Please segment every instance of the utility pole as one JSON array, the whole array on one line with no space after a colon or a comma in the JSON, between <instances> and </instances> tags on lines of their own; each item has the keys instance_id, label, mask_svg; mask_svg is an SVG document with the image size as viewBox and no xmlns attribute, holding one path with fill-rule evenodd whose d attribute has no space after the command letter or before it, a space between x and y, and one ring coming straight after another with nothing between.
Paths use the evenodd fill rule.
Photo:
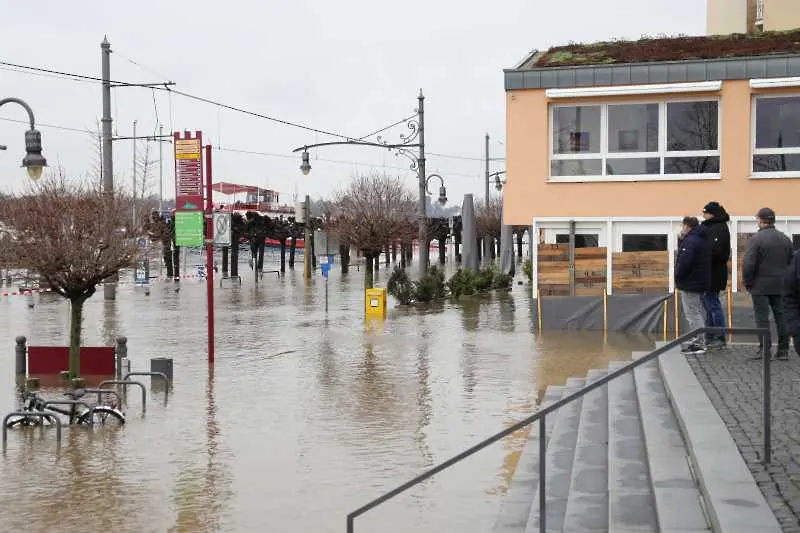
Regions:
<instances>
[{"instance_id":1,"label":"utility pole","mask_svg":"<svg viewBox=\"0 0 800 533\"><path fill-rule=\"evenodd\" d=\"M487 217L489 213L490 191L490 166L489 143L490 137L488 133L486 133L485 138L485 206ZM491 259L490 248L492 244L492 237L488 234L484 236L484 251L483 253L484 261L488 262Z\"/></svg>"},{"instance_id":2,"label":"utility pole","mask_svg":"<svg viewBox=\"0 0 800 533\"><path fill-rule=\"evenodd\" d=\"M159 215L163 215L163 126L161 123L159 126L159 194Z\"/></svg>"},{"instance_id":3,"label":"utility pole","mask_svg":"<svg viewBox=\"0 0 800 533\"><path fill-rule=\"evenodd\" d=\"M418 99L419 136L418 175L419 185L419 240L420 244L419 253L419 259L420 263L419 270L421 279L426 275L428 266L429 246L427 236L427 183L424 132L424 96L420 88Z\"/></svg>"},{"instance_id":4,"label":"utility pole","mask_svg":"<svg viewBox=\"0 0 800 533\"><path fill-rule=\"evenodd\" d=\"M111 106L110 60L111 48L108 40L105 36L101 44L102 95L102 156L103 192L107 195L114 195L112 147L112 129ZM116 296L116 282L119 276L114 276L104 284L104 300L114 300Z\"/></svg>"},{"instance_id":5,"label":"utility pole","mask_svg":"<svg viewBox=\"0 0 800 533\"><path fill-rule=\"evenodd\" d=\"M133 228L136 228L137 218L136 214L137 194L137 161L136 157L137 149L137 145L136 130L137 122L135 119L133 122L133 161L132 200L132 214Z\"/></svg>"}]
</instances>

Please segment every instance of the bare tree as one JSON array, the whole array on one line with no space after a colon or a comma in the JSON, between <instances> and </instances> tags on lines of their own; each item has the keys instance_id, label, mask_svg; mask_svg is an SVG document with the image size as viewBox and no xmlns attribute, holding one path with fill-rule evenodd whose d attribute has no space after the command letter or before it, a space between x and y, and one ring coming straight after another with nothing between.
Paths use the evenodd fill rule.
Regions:
<instances>
[{"instance_id":1,"label":"bare tree","mask_svg":"<svg viewBox=\"0 0 800 533\"><path fill-rule=\"evenodd\" d=\"M102 162L103 158L101 125L97 120L94 128L86 130L92 149L92 157L91 166L87 174L87 176L92 184L98 188L102 188L103 178L103 171Z\"/></svg>"},{"instance_id":2,"label":"bare tree","mask_svg":"<svg viewBox=\"0 0 800 533\"><path fill-rule=\"evenodd\" d=\"M499 198L489 198L488 208L485 201L480 201L476 203L475 210L476 231L478 237L482 238L486 236L499 239L501 230L501 202Z\"/></svg>"},{"instance_id":3,"label":"bare tree","mask_svg":"<svg viewBox=\"0 0 800 533\"><path fill-rule=\"evenodd\" d=\"M36 272L49 286L51 290L69 300L71 304L69 333L70 343L70 372L73 378L80 375L80 351L84 302L95 293L97 286L105 280L134 265L137 258L138 248L127 227L131 206L128 200L118 195L103 194L97 187L70 183L61 176L50 176L37 183L29 183L28 188L23 194L15 195L5 204L4 217L13 235L8 247L9 259L15 266Z\"/></svg>"},{"instance_id":4,"label":"bare tree","mask_svg":"<svg viewBox=\"0 0 800 533\"><path fill-rule=\"evenodd\" d=\"M409 223L415 217L415 203L411 191L405 186L400 178L375 173L368 176L357 176L343 189L336 193L331 209L332 228L338 235L340 240L351 244L359 249L365 256L365 288L373 288L373 279L374 259L388 242L410 241L417 230L416 225Z\"/></svg>"},{"instance_id":5,"label":"bare tree","mask_svg":"<svg viewBox=\"0 0 800 533\"><path fill-rule=\"evenodd\" d=\"M152 192L155 175L157 168L158 161L152 158L153 152L151 144L148 140L140 141L139 149L136 160L136 181L135 185L134 196L137 202L141 202L150 196Z\"/></svg>"}]
</instances>

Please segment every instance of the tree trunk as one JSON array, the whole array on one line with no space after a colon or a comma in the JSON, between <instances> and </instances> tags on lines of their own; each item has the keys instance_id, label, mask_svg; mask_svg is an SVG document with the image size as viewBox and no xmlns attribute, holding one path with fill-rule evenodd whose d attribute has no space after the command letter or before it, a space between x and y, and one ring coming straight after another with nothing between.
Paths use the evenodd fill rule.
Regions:
<instances>
[{"instance_id":1,"label":"tree trunk","mask_svg":"<svg viewBox=\"0 0 800 533\"><path fill-rule=\"evenodd\" d=\"M365 262L365 289L373 288L374 280L373 268L375 264L375 260L372 253L364 252Z\"/></svg>"},{"instance_id":2,"label":"tree trunk","mask_svg":"<svg viewBox=\"0 0 800 533\"><path fill-rule=\"evenodd\" d=\"M438 241L439 257L439 263L443 266L446 262L446 240L444 239L439 239Z\"/></svg>"},{"instance_id":3,"label":"tree trunk","mask_svg":"<svg viewBox=\"0 0 800 533\"><path fill-rule=\"evenodd\" d=\"M391 259L392 263L396 263L397 255L397 244L392 242L391 247Z\"/></svg>"},{"instance_id":4,"label":"tree trunk","mask_svg":"<svg viewBox=\"0 0 800 533\"><path fill-rule=\"evenodd\" d=\"M407 266L408 260L408 256L405 243L401 243L400 248L400 257L401 265L400 263L401 268L406 268Z\"/></svg>"},{"instance_id":5,"label":"tree trunk","mask_svg":"<svg viewBox=\"0 0 800 533\"><path fill-rule=\"evenodd\" d=\"M391 245L387 244L385 250L385 264L386 266L390 265L390 246Z\"/></svg>"},{"instance_id":6,"label":"tree trunk","mask_svg":"<svg viewBox=\"0 0 800 533\"><path fill-rule=\"evenodd\" d=\"M519 231L516 234L517 251L517 255L520 260L523 256L523 233L525 232Z\"/></svg>"},{"instance_id":7,"label":"tree trunk","mask_svg":"<svg viewBox=\"0 0 800 533\"><path fill-rule=\"evenodd\" d=\"M340 256L342 268L342 273L347 273L349 269L350 260L349 251L349 245L345 244L340 244Z\"/></svg>"},{"instance_id":8,"label":"tree trunk","mask_svg":"<svg viewBox=\"0 0 800 533\"><path fill-rule=\"evenodd\" d=\"M380 254L379 252L375 254L374 259L374 269L377 273L380 269Z\"/></svg>"},{"instance_id":9,"label":"tree trunk","mask_svg":"<svg viewBox=\"0 0 800 533\"><path fill-rule=\"evenodd\" d=\"M296 238L294 237L293 236L292 241L290 246L289 255L289 268L292 269L294 268L295 259L296 243Z\"/></svg>"},{"instance_id":10,"label":"tree trunk","mask_svg":"<svg viewBox=\"0 0 800 533\"><path fill-rule=\"evenodd\" d=\"M314 231L309 231L310 248L308 244L309 243L305 243L304 249L304 253L311 253L311 261L312 269L317 269L317 259L315 251L315 242Z\"/></svg>"},{"instance_id":11,"label":"tree trunk","mask_svg":"<svg viewBox=\"0 0 800 533\"><path fill-rule=\"evenodd\" d=\"M236 233L232 233L232 244L230 250L230 277L238 277L239 246L239 235Z\"/></svg>"},{"instance_id":12,"label":"tree trunk","mask_svg":"<svg viewBox=\"0 0 800 533\"><path fill-rule=\"evenodd\" d=\"M280 272L283 274L286 270L286 238L280 238L280 257L281 255L280 264Z\"/></svg>"},{"instance_id":13,"label":"tree trunk","mask_svg":"<svg viewBox=\"0 0 800 533\"><path fill-rule=\"evenodd\" d=\"M496 257L496 239L492 236L489 241L490 245L489 247L490 255L490 259L495 261Z\"/></svg>"},{"instance_id":14,"label":"tree trunk","mask_svg":"<svg viewBox=\"0 0 800 533\"><path fill-rule=\"evenodd\" d=\"M69 370L72 378L80 377L80 353L82 328L83 308L86 298L81 297L70 300L70 310L69 359Z\"/></svg>"}]
</instances>

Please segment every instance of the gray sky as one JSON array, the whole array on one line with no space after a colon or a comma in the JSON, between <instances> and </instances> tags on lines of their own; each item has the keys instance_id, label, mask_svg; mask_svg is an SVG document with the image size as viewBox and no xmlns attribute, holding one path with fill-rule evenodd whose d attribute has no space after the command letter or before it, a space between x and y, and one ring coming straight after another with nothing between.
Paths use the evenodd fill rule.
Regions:
<instances>
[{"instance_id":1,"label":"gray sky","mask_svg":"<svg viewBox=\"0 0 800 533\"><path fill-rule=\"evenodd\" d=\"M100 77L100 43L106 33L112 45L112 79L144 83L174 80L177 89L279 118L358 138L413 113L420 87L426 95L426 143L429 153L483 158L483 135L490 132L492 157L504 157L505 111L502 68L511 67L532 49L544 49L552 45L667 33L703 34L706 3L700 0L494 0L407 0L402 3L361 0L227 1L142 0L134 2L40 0L32 10L22 1L4 9L0 21L1 61ZM335 139L173 96L140 88L113 89L112 106L115 133L130 136L134 119L138 121L137 134L152 133L163 122L165 130L200 129L215 147L278 154L283 158L214 151L215 179L275 188L288 200L295 190L315 196L330 194L356 172L368 172L386 165L386 171L403 175L412 186L415 182L405 160L379 149L356 147L322 148L312 154L312 173L304 178L298 170L300 158L290 150L304 144ZM101 85L20 73L0 66L0 97L17 96L31 104L38 123L93 130L101 114ZM60 163L68 176L87 176L96 163L91 135L41 126L45 155L52 168ZM6 121L27 118L19 106L7 105L0 109L0 142L9 148L0 154L0 190L17 189L27 177L19 165L24 153L24 124ZM450 200L458 202L467 191L483 196L482 161L428 156L428 171L444 175ZM132 166L132 141L114 142L115 179L129 186ZM164 196L174 195L172 147L164 145ZM389 131L386 138L394 143L403 128ZM492 171L504 168L501 161L492 163ZM158 159L158 145L150 145L154 158ZM154 191L158 188L156 162Z\"/></svg>"}]
</instances>

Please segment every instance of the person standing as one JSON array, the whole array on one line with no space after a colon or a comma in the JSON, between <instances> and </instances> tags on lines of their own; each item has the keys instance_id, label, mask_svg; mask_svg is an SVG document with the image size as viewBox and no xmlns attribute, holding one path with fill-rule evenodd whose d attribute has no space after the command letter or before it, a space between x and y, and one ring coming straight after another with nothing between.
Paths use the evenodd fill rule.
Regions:
<instances>
[{"instance_id":1,"label":"person standing","mask_svg":"<svg viewBox=\"0 0 800 533\"><path fill-rule=\"evenodd\" d=\"M728 276L728 263L731 253L730 233L727 222L731 219L723 206L715 201L711 201L703 209L703 222L701 223L706 230L711 245L711 263L710 286L703 296L703 302L705 310L705 325L709 327L725 327L725 318L720 299L720 292L727 290ZM726 343L724 334L706 334L706 349L724 348Z\"/></svg>"},{"instance_id":2,"label":"person standing","mask_svg":"<svg viewBox=\"0 0 800 533\"><path fill-rule=\"evenodd\" d=\"M759 228L758 232L750 238L743 262L743 279L745 287L751 294L755 316L756 326L760 328L770 328L769 314L771 309L778 336L778 348L775 357L779 359L787 359L789 342L783 308L782 295L784 276L794 253L791 240L784 234L775 228L775 211L766 207L759 210L756 216ZM759 359L771 355L772 346L765 346L760 338L758 354L754 358Z\"/></svg>"},{"instance_id":3,"label":"person standing","mask_svg":"<svg viewBox=\"0 0 800 533\"><path fill-rule=\"evenodd\" d=\"M676 287L680 292L680 297L684 314L691 331L705 326L705 309L703 305L703 296L709 289L711 285L711 248L706 229L700 225L696 217L685 216L682 223L682 235L676 260L674 274ZM703 336L698 336L681 348L684 355L701 354L705 352L704 340Z\"/></svg>"},{"instance_id":4,"label":"person standing","mask_svg":"<svg viewBox=\"0 0 800 533\"><path fill-rule=\"evenodd\" d=\"M800 356L800 251L794 252L794 254L791 262L784 275L783 294L782 292L785 318L787 329L787 334L793 338L795 352Z\"/></svg>"}]
</instances>

